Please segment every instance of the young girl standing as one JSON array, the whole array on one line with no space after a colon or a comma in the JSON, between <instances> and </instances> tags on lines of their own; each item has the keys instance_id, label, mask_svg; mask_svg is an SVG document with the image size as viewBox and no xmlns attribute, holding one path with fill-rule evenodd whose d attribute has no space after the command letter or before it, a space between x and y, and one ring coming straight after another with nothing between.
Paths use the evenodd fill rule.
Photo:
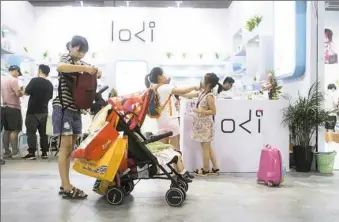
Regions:
<instances>
[{"instance_id":1,"label":"young girl standing","mask_svg":"<svg viewBox=\"0 0 339 222\"><path fill-rule=\"evenodd\" d=\"M214 136L214 115L216 114L215 99L212 90L216 85L219 85L219 89L222 85L218 83L219 79L216 74L212 73L207 73L204 77L202 85L202 89L200 93L194 93L188 97L199 97L196 106L195 113L193 121L193 130L192 138L197 141L201 143L203 154L203 168L194 170L194 173L203 176L209 174L219 174L219 168L216 159L215 154L211 146L212 141ZM210 170L209 165L211 160L213 166Z\"/></svg>"}]
</instances>

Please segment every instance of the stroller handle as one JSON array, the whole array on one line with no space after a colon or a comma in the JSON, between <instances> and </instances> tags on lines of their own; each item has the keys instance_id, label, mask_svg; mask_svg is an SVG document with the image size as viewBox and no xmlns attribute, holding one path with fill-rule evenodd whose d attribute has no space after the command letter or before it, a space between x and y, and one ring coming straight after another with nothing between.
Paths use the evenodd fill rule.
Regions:
<instances>
[{"instance_id":1,"label":"stroller handle","mask_svg":"<svg viewBox=\"0 0 339 222\"><path fill-rule=\"evenodd\" d=\"M173 132L169 131L171 132L167 132L162 134L151 136L150 139L146 140L145 143L146 144L158 141L165 138L169 137L173 135Z\"/></svg>"}]
</instances>

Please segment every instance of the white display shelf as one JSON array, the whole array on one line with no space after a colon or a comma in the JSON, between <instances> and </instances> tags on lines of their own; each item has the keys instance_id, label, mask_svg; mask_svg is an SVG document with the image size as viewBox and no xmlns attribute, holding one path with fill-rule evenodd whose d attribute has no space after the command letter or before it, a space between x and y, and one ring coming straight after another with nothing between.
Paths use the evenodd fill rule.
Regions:
<instances>
[{"instance_id":1,"label":"white display shelf","mask_svg":"<svg viewBox=\"0 0 339 222\"><path fill-rule=\"evenodd\" d=\"M243 34L242 44L245 45L246 45L250 42L255 40L255 41L259 39L259 38L262 34L262 29L260 24L258 27L254 28L251 32L249 31L245 31Z\"/></svg>"},{"instance_id":2,"label":"white display shelf","mask_svg":"<svg viewBox=\"0 0 339 222\"><path fill-rule=\"evenodd\" d=\"M5 49L1 48L1 54L13 54L13 52L11 52Z\"/></svg>"},{"instance_id":3,"label":"white display shelf","mask_svg":"<svg viewBox=\"0 0 339 222\"><path fill-rule=\"evenodd\" d=\"M173 67L190 67L194 66L199 67L224 67L225 65L224 61L218 60L214 62L207 62L203 60L203 59L199 61L200 60L194 61L184 61L184 60L181 62L171 61L168 59L169 61L164 62L159 64L160 67L170 66Z\"/></svg>"}]
</instances>

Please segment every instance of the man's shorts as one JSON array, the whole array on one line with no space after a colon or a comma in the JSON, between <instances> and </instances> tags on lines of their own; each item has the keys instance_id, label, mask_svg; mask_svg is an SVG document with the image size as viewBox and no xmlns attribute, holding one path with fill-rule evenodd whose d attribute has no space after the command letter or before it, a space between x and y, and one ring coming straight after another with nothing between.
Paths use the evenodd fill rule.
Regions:
<instances>
[{"instance_id":1,"label":"man's shorts","mask_svg":"<svg viewBox=\"0 0 339 222\"><path fill-rule=\"evenodd\" d=\"M82 135L82 123L81 116L80 112L72 111L67 109L63 112L62 113L62 108L59 106L53 106L52 120L53 128L53 132L54 136L67 135L74 135L78 136Z\"/></svg>"},{"instance_id":2,"label":"man's shorts","mask_svg":"<svg viewBox=\"0 0 339 222\"><path fill-rule=\"evenodd\" d=\"M13 108L6 106L2 107L1 108L1 129L3 126L5 130L8 131L15 131L19 132L22 130L22 126L23 122L22 117L21 110L16 108Z\"/></svg>"}]
</instances>

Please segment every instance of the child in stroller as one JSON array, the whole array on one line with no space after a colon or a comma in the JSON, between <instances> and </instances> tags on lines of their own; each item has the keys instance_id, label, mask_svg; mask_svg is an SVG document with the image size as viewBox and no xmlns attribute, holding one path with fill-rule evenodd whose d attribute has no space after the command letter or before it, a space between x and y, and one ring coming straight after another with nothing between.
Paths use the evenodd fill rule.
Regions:
<instances>
[{"instance_id":1,"label":"child in stroller","mask_svg":"<svg viewBox=\"0 0 339 222\"><path fill-rule=\"evenodd\" d=\"M160 135L154 136L147 140L140 132L140 128L144 120L149 102L149 95L150 91L148 90L141 93L137 93L131 96L110 98L108 102L112 109L108 111L107 117L112 112L117 112L119 120L115 130L123 133L128 139L128 168L122 172L117 172L113 182L108 182L107 190L104 193L109 203L115 205L122 203L124 196L130 194L134 188L134 180L149 179L163 179L171 181L171 185L165 196L167 203L171 206L180 206L186 198L186 193L188 189L188 184L193 177L185 170L181 158L181 154L175 151L171 145L161 143L156 141L172 136L172 132L165 133ZM100 181L97 180L93 189L95 192L100 186ZM98 115L102 115L99 111Z\"/></svg>"}]
</instances>

